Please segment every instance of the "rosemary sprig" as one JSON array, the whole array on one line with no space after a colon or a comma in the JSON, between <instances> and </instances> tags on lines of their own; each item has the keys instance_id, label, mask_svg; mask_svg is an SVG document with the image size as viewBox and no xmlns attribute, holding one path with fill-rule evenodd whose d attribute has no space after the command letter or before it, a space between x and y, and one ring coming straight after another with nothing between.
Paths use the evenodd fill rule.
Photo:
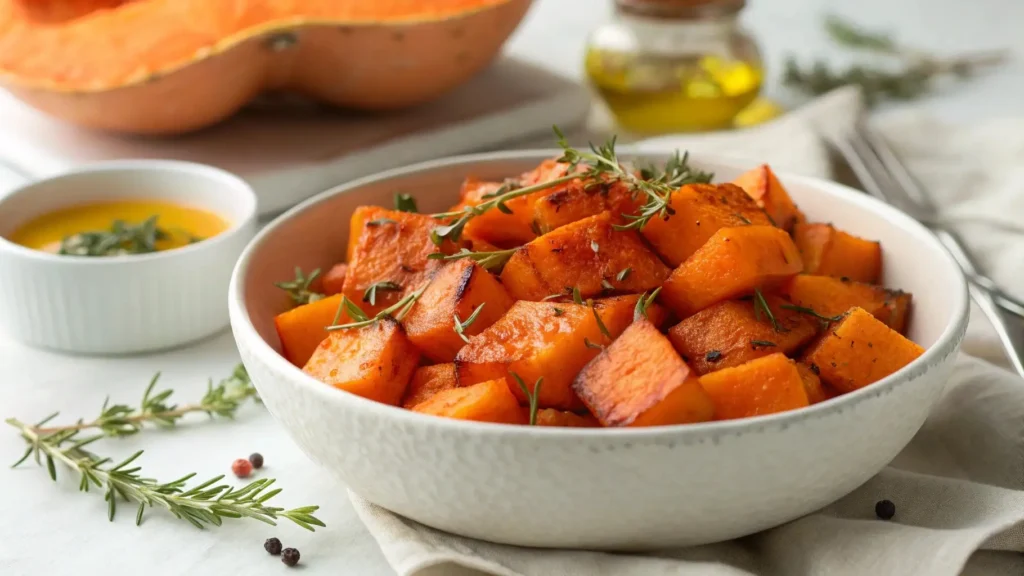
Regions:
<instances>
[{"instance_id":1,"label":"rosemary sprig","mask_svg":"<svg viewBox=\"0 0 1024 576\"><path fill-rule=\"evenodd\" d=\"M586 302L587 306L591 309L592 312L598 327L602 334L610 340L612 339L612 335L602 320L592 300L588 299Z\"/></svg>"},{"instance_id":2,"label":"rosemary sprig","mask_svg":"<svg viewBox=\"0 0 1024 576\"><path fill-rule=\"evenodd\" d=\"M844 70L835 71L822 61L817 61L808 68L801 68L791 57L786 64L784 82L800 91L814 95L822 94L838 87L851 84L860 86L868 106L887 99L910 100L927 93L935 80L945 75L965 79L981 69L1004 63L1006 52L975 53L948 58L942 58L902 46L888 34L866 30L834 16L829 16L825 22L826 31L837 44L853 49L868 51L897 59L902 66L898 68L883 68L855 65Z\"/></svg>"},{"instance_id":3,"label":"rosemary sprig","mask_svg":"<svg viewBox=\"0 0 1024 576\"><path fill-rule=\"evenodd\" d=\"M162 427L172 427L184 416L191 413L203 412L210 416L233 418L240 406L249 398L258 399L257 393L243 365L239 363L228 378L221 380L216 386L210 380L205 394L199 402L179 406L167 403L174 390L168 389L153 393L161 373L155 374L144 391L140 404L137 408L121 404L110 405L108 397L104 402L98 417L91 421L81 421L72 425L49 427L36 426L35 433L45 436L89 429L99 429L102 436L117 437L132 435L138 433L146 422ZM48 420L55 417L60 413L55 413Z\"/></svg>"},{"instance_id":4,"label":"rosemary sprig","mask_svg":"<svg viewBox=\"0 0 1024 576\"><path fill-rule=\"evenodd\" d=\"M408 194L400 193L396 193L394 196L394 202L395 210L405 212L418 213L418 207L415 198Z\"/></svg>"},{"instance_id":5,"label":"rosemary sprig","mask_svg":"<svg viewBox=\"0 0 1024 576\"><path fill-rule=\"evenodd\" d=\"M454 315L454 331L458 334L461 339L467 343L469 343L469 339L465 334L465 330L474 323L479 314L484 307L486 303L482 303L475 308L468 318L464 321L461 320L457 312Z\"/></svg>"},{"instance_id":6,"label":"rosemary sprig","mask_svg":"<svg viewBox=\"0 0 1024 576\"><path fill-rule=\"evenodd\" d=\"M80 430L66 430L45 435L37 428L10 417L6 422L17 429L29 445L25 454L14 466L19 465L34 453L37 463L44 459L51 479L57 480L57 462L80 474L79 491L87 492L93 487L105 490L105 498L108 504L108 520L114 521L118 498L137 503L136 524L140 525L146 507L160 507L201 529L208 525L220 526L224 519L252 518L271 525L276 525L275 519L285 518L313 532L315 526L325 527L324 523L313 515L319 506L308 506L289 510L265 505L267 501L280 493L281 489L266 490L274 483L274 479L259 479L241 488L233 489L228 484L218 484L224 477L218 476L187 489L185 484L196 475L191 473L171 482L161 483L141 475L139 466L129 467L143 454L141 450L117 464L112 464L111 458L102 458L85 450L86 446L104 437L100 434L79 439Z\"/></svg>"},{"instance_id":7,"label":"rosemary sprig","mask_svg":"<svg viewBox=\"0 0 1024 576\"><path fill-rule=\"evenodd\" d=\"M538 402L540 390L543 382L543 377L539 377L535 383L532 392L528 388L526 384L518 374L514 372L510 372L520 388L527 397L529 404L529 425L536 425L536 421L538 408Z\"/></svg>"},{"instance_id":8,"label":"rosemary sprig","mask_svg":"<svg viewBox=\"0 0 1024 576\"><path fill-rule=\"evenodd\" d=\"M842 314L834 316L825 316L820 314L811 308L789 304L781 304L780 308L794 311L811 316L826 323L830 323L839 322L842 318Z\"/></svg>"},{"instance_id":9,"label":"rosemary sprig","mask_svg":"<svg viewBox=\"0 0 1024 576\"><path fill-rule=\"evenodd\" d=\"M637 301L634 311L634 321L638 320L642 317L649 320L648 311L649 307L655 300L661 291L661 287L658 287L649 295L645 292L641 294Z\"/></svg>"},{"instance_id":10,"label":"rosemary sprig","mask_svg":"<svg viewBox=\"0 0 1024 576\"><path fill-rule=\"evenodd\" d=\"M450 261L464 259L471 259L486 270L499 271L519 248L505 250L485 252L474 252L463 247L459 252L451 255L446 255L442 253L433 253L428 255L428 259L432 259Z\"/></svg>"},{"instance_id":11,"label":"rosemary sprig","mask_svg":"<svg viewBox=\"0 0 1024 576\"><path fill-rule=\"evenodd\" d=\"M402 287L394 281L380 281L372 284L365 290L362 298L363 302L367 302L371 305L376 306L377 291L401 291Z\"/></svg>"},{"instance_id":12,"label":"rosemary sprig","mask_svg":"<svg viewBox=\"0 0 1024 576\"><path fill-rule=\"evenodd\" d=\"M764 316L768 319L775 332L784 332L789 331L779 324L769 306L760 289L755 288L753 296L755 318L760 322Z\"/></svg>"},{"instance_id":13,"label":"rosemary sprig","mask_svg":"<svg viewBox=\"0 0 1024 576\"><path fill-rule=\"evenodd\" d=\"M775 342L764 340L750 340L752 347L775 347L777 346Z\"/></svg>"},{"instance_id":14,"label":"rosemary sprig","mask_svg":"<svg viewBox=\"0 0 1024 576\"><path fill-rule=\"evenodd\" d=\"M422 293L422 288L407 295L391 306L379 312L373 317L368 316L353 302L343 295L338 314L334 315L336 319L340 318L341 310L345 311L355 321L344 324L335 324L325 327L327 331L343 330L368 326L386 318L392 318L397 321L403 320Z\"/></svg>"},{"instance_id":15,"label":"rosemary sprig","mask_svg":"<svg viewBox=\"0 0 1024 576\"><path fill-rule=\"evenodd\" d=\"M570 291L573 302L578 305L583 305L584 303L581 293L580 289L577 287L572 287Z\"/></svg>"},{"instance_id":16,"label":"rosemary sprig","mask_svg":"<svg viewBox=\"0 0 1024 576\"><path fill-rule=\"evenodd\" d=\"M321 274L320 268L314 269L307 277L300 267L295 267L295 276L294 280L283 282L278 282L273 285L283 290L289 295L295 306L303 305L323 299L326 295L310 290L310 287L315 279Z\"/></svg>"},{"instance_id":17,"label":"rosemary sprig","mask_svg":"<svg viewBox=\"0 0 1024 576\"><path fill-rule=\"evenodd\" d=\"M83 232L66 237L62 241L57 254L63 255L88 256L96 257L132 254L142 254L156 252L156 241L171 238L170 232L156 225L159 216L155 215L136 225L131 225L122 220L114 220L109 230ZM190 236L190 243L201 240L201 238Z\"/></svg>"}]
</instances>

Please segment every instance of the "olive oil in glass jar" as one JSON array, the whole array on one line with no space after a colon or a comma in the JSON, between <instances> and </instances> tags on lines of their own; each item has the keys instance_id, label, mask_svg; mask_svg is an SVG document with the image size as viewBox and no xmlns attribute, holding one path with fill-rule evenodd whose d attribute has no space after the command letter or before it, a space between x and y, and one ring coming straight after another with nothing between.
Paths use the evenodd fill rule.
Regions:
<instances>
[{"instance_id":1,"label":"olive oil in glass jar","mask_svg":"<svg viewBox=\"0 0 1024 576\"><path fill-rule=\"evenodd\" d=\"M738 26L737 15L745 4L744 0L616 0L615 20L594 31L588 41L585 66L591 82L607 104L622 128L640 134L717 130L730 127L735 117L758 97L762 82L761 60L756 44Z\"/></svg>"}]
</instances>

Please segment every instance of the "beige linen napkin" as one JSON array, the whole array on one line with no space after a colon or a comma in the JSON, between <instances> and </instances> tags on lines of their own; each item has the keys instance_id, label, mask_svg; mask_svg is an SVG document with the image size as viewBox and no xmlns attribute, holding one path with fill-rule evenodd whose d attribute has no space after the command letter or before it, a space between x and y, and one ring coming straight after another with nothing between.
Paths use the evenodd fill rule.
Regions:
<instances>
[{"instance_id":1,"label":"beige linen napkin","mask_svg":"<svg viewBox=\"0 0 1024 576\"><path fill-rule=\"evenodd\" d=\"M818 512L782 526L736 541L646 555L631 555L563 550L540 550L492 544L446 534L388 512L350 493L354 506L396 572L402 576L490 574L501 576L707 575L712 576L767 575L791 576L812 575L932 576L989 574L1024 575L1024 381L989 363L964 355L959 361L944 396L912 443L880 474L848 496ZM960 129L942 125L927 116L902 114L879 119L879 125L918 176L940 200L945 215L976 248L987 271L1015 295L1024 297L1024 238L1019 220L1024 216L1024 119ZM858 93L844 88L772 124L738 133L648 141L638 145L642 150L676 147L767 162L782 170L829 177L828 155L818 136L849 124L861 107ZM1005 361L989 327L975 313L964 350L997 361ZM886 523L872 517L874 502L887 498L897 503L896 519Z\"/></svg>"}]
</instances>

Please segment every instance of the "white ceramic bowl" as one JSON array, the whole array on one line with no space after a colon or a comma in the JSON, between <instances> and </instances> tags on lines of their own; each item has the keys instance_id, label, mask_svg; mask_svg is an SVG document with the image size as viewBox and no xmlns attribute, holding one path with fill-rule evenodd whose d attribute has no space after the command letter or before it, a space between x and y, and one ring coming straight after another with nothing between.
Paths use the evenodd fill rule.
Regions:
<instances>
[{"instance_id":1,"label":"white ceramic bowl","mask_svg":"<svg viewBox=\"0 0 1024 576\"><path fill-rule=\"evenodd\" d=\"M224 299L234 263L255 232L256 197L244 181L220 169L188 162L135 160L99 164L22 186L0 198L0 325L11 336L27 344L69 352L93 354L118 354L150 351L177 346L206 337L228 326L227 306ZM149 254L99 258L60 256L22 247L3 238L33 217L72 205L119 199L161 199L198 207L220 214L232 224L229 229L215 237L183 248Z\"/></svg>"},{"instance_id":2,"label":"white ceramic bowl","mask_svg":"<svg viewBox=\"0 0 1024 576\"><path fill-rule=\"evenodd\" d=\"M461 180L468 174L493 180L523 172L556 152L537 151L464 156L400 169L338 187L296 207L263 230L245 251L235 270L230 291L231 324L242 357L268 409L312 459L367 500L422 523L457 534L515 545L628 550L699 544L742 536L797 518L850 493L886 465L915 435L943 388L960 345L968 319L967 292L960 270L929 232L906 215L852 189L819 179L780 175L789 192L812 220L829 221L848 231L882 241L886 284L914 292L914 308L910 336L928 350L906 369L863 389L802 410L742 420L639 429L568 429L484 424L431 417L370 401L318 383L280 356L272 318L285 304L272 282L291 277L293 267L326 266L344 257L349 213L360 204L390 205L394 191L413 192L423 211L441 211L455 202ZM750 166L735 162L713 162L696 155L692 161L727 182Z\"/></svg>"}]
</instances>

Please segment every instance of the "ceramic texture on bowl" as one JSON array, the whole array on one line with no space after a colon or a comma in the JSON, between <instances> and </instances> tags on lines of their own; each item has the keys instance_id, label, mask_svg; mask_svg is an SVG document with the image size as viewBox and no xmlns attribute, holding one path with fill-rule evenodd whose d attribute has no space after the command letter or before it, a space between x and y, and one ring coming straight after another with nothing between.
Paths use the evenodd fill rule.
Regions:
<instances>
[{"instance_id":1,"label":"ceramic texture on bowl","mask_svg":"<svg viewBox=\"0 0 1024 576\"><path fill-rule=\"evenodd\" d=\"M216 168L184 162L142 160L104 163L21 187L0 200L0 323L11 336L30 345L64 351L91 354L119 354L151 351L177 346L209 336L228 326L228 312L224 297L233 265L255 232L256 199L253 191L240 179ZM126 198L151 198L177 202L213 211L232 223L223 233L193 245L152 254L99 258L59 256L19 246L1 237L33 217L71 205Z\"/></svg>"},{"instance_id":2,"label":"ceramic texture on bowl","mask_svg":"<svg viewBox=\"0 0 1024 576\"><path fill-rule=\"evenodd\" d=\"M342 186L300 205L266 228L249 246L236 267L230 292L231 322L241 355L268 409L310 457L367 500L429 526L483 540L527 546L626 550L649 549L713 542L742 536L797 518L844 496L875 474L903 448L920 427L948 377L967 324L967 293L959 269L925 229L899 212L857 192L827 181L782 175L783 183L812 220L832 221L842 229L883 241L886 283L913 292L915 300L911 336L929 350L903 371L861 390L802 410L737 421L626 430L537 428L463 422L427 416L375 403L315 382L277 354L273 318L287 303L271 282L290 277L295 264L308 269L342 260L346 248L348 216L361 204L389 205L396 190L415 194L423 211L442 210L454 203L463 177L499 178L522 172L556 153L540 151L481 155L428 163ZM711 162L695 156L694 163L728 181L750 166L737 162Z\"/></svg>"}]
</instances>

